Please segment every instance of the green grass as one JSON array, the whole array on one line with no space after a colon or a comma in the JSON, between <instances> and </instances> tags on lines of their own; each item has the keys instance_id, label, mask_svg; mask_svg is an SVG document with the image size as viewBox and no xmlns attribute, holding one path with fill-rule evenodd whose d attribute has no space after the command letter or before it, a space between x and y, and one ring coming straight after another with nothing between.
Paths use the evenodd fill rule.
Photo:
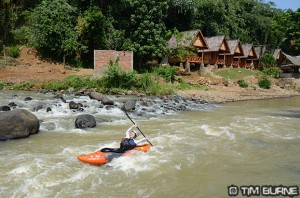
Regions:
<instances>
[{"instance_id":1,"label":"green grass","mask_svg":"<svg viewBox=\"0 0 300 198\"><path fill-rule=\"evenodd\" d=\"M227 79L232 80L238 80L244 78L246 76L252 76L250 75L257 76L261 76L261 72L256 70L252 70L240 68L221 68L223 69L219 69L214 73L222 77L227 80Z\"/></svg>"}]
</instances>

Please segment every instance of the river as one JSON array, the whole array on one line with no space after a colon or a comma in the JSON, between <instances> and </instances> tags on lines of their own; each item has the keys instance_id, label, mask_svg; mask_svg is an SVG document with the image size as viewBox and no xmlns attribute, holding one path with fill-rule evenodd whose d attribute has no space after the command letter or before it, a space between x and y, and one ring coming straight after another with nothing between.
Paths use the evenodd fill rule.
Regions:
<instances>
[{"instance_id":1,"label":"river","mask_svg":"<svg viewBox=\"0 0 300 198\"><path fill-rule=\"evenodd\" d=\"M63 96L65 99L83 103L88 107L84 110L95 116L98 123L96 127L91 129L75 129L74 122L76 116L84 113L67 109L69 105L53 98L53 94L47 94L23 92L0 91L0 106L13 102L32 112L41 120L40 133L25 139L11 140L0 142L0 197L54 197L58 198L79 197L149 197L153 198L194 197L228 197L228 186L234 185L239 188L246 185L259 186L269 185L276 186L299 186L300 182L300 97L264 100L248 101L214 105L204 104L203 108L191 111L178 112L164 116L156 115L141 116L132 115L133 119L144 133L151 141L154 146L147 153L137 152L132 155L121 157L103 166L95 166L83 163L77 160L76 156L95 151L103 147L117 147L127 128L131 126L131 122L119 108L100 108L98 103L86 97ZM33 111L38 104L46 104L51 107L53 111L47 113L45 109ZM24 101L25 95L33 97L32 101ZM100 119L107 120L100 123Z\"/></svg>"}]
</instances>

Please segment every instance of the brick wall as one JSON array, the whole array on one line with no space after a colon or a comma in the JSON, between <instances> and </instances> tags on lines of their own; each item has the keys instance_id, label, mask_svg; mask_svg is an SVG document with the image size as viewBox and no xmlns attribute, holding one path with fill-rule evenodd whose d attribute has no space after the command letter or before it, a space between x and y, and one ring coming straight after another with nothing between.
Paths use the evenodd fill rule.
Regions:
<instances>
[{"instance_id":1,"label":"brick wall","mask_svg":"<svg viewBox=\"0 0 300 198\"><path fill-rule=\"evenodd\" d=\"M118 59L117 58L119 59L118 62L121 69L125 71L133 71L133 52L129 51L125 51L105 50L94 50L94 73L96 76L100 76L104 73L102 72L107 69L111 60L114 62Z\"/></svg>"}]
</instances>

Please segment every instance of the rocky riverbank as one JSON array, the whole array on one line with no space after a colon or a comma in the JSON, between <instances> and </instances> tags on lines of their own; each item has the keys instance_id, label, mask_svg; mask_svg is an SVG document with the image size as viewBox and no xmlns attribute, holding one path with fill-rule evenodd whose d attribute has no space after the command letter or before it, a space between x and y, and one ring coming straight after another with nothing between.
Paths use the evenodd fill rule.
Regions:
<instances>
[{"instance_id":1,"label":"rocky riverbank","mask_svg":"<svg viewBox=\"0 0 300 198\"><path fill-rule=\"evenodd\" d=\"M246 88L242 88L237 85L234 82L227 86L221 84L215 85L210 85L210 90L181 90L177 91L177 94L181 95L190 99L200 101L204 101L208 103L221 103L238 101L251 100L265 99L280 98L295 96L300 96L300 79L280 79L272 83L271 89L262 89L253 84Z\"/></svg>"},{"instance_id":2,"label":"rocky riverbank","mask_svg":"<svg viewBox=\"0 0 300 198\"><path fill-rule=\"evenodd\" d=\"M295 96L299 96L300 94L298 92L282 89L276 87L269 90L255 90L247 89L241 90L226 88L220 88L219 90L207 91L188 90L182 91L178 91L177 93L183 96L191 99L194 100L204 101L208 103L221 103L238 101L251 100L268 99L277 98L281 98Z\"/></svg>"}]
</instances>

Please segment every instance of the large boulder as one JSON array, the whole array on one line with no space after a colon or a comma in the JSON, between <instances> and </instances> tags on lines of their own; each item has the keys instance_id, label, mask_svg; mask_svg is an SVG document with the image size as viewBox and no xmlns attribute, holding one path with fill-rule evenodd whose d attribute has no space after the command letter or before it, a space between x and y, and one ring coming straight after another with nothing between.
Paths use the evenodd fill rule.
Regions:
<instances>
[{"instance_id":1,"label":"large boulder","mask_svg":"<svg viewBox=\"0 0 300 198\"><path fill-rule=\"evenodd\" d=\"M99 101L103 101L102 100L104 97L105 96L100 93L96 92L92 92L88 94L90 98L90 99L94 99Z\"/></svg>"},{"instance_id":2,"label":"large boulder","mask_svg":"<svg viewBox=\"0 0 300 198\"><path fill-rule=\"evenodd\" d=\"M93 92L89 93L89 95L90 99L94 99L99 101L102 102L103 105L114 105L114 102L111 100L106 96L101 94L101 93L96 92Z\"/></svg>"},{"instance_id":3,"label":"large boulder","mask_svg":"<svg viewBox=\"0 0 300 198\"><path fill-rule=\"evenodd\" d=\"M10 111L12 109L8 106L0 106L0 111Z\"/></svg>"},{"instance_id":4,"label":"large boulder","mask_svg":"<svg viewBox=\"0 0 300 198\"><path fill-rule=\"evenodd\" d=\"M129 111L134 111L136 106L136 100L129 100L125 102L123 108L122 106L122 110Z\"/></svg>"},{"instance_id":5,"label":"large boulder","mask_svg":"<svg viewBox=\"0 0 300 198\"><path fill-rule=\"evenodd\" d=\"M75 123L75 127L78 128L92 128L96 126L96 121L94 117L94 116L87 114L82 114L84 115L80 115L76 118Z\"/></svg>"},{"instance_id":6,"label":"large boulder","mask_svg":"<svg viewBox=\"0 0 300 198\"><path fill-rule=\"evenodd\" d=\"M28 111L23 109L16 109L16 110L4 112L0 112L0 139L2 140L11 139L24 138L29 136L33 134L37 134L39 131L39 121L37 117L35 115Z\"/></svg>"}]
</instances>

